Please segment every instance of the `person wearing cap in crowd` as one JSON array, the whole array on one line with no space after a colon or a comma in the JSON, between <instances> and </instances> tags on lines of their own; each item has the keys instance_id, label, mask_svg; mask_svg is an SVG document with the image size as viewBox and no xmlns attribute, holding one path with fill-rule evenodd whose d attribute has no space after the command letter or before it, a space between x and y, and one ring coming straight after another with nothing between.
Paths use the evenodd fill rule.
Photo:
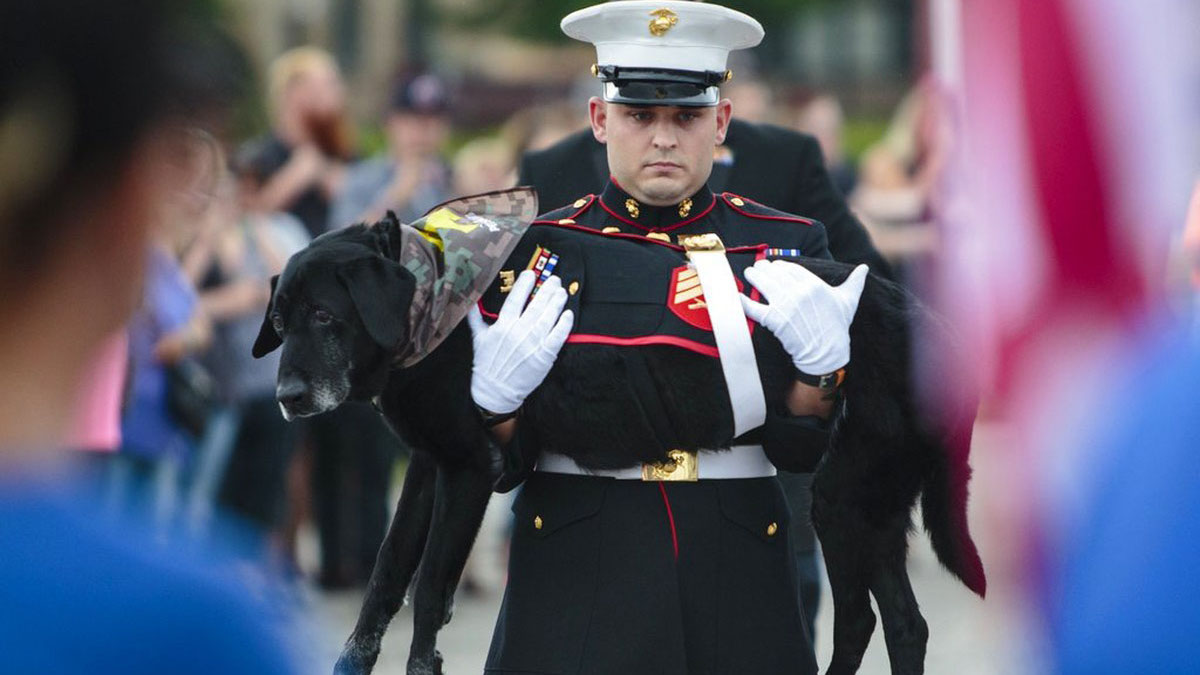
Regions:
<instances>
[{"instance_id":1,"label":"person wearing cap in crowd","mask_svg":"<svg viewBox=\"0 0 1200 675\"><path fill-rule=\"evenodd\" d=\"M868 271L862 265L839 287L830 287L798 265L777 258L804 256L830 258L825 230L821 223L784 213L729 192L714 194L707 182L713 170L713 149L725 139L732 105L720 95L729 50L755 46L764 34L759 23L745 14L712 4L632 0L594 6L569 14L561 24L568 36L595 44L603 96L589 100L592 133L606 148L611 177L601 188L541 217L544 224L584 229L600 237L637 238L647 246L682 245L690 251L703 298L692 279L661 280L633 261L587 268L587 291L552 276L540 284L539 301L522 310L535 280L531 271L517 276L492 326L477 311L470 316L476 342L471 394L509 461L524 471L510 560L509 581L487 661L487 673L814 673L816 662L797 598L786 501L775 476L776 468L809 472L829 443L828 424L849 359L849 327ZM639 314L633 306L656 302L692 326L708 325L719 341L738 332L748 316L776 336L793 361L795 378L784 409L766 410L761 395L739 397L758 383L753 353L723 347L720 353L738 436L727 451L688 453L695 472L679 481L679 472L646 465L608 471L585 471L568 458L539 448L537 434L518 414L523 401L545 378L576 319L600 296L613 307L614 324ZM724 254L702 255L697 243L710 242L717 236L724 247L764 245L764 257L744 274L767 305L736 293L731 277L718 284ZM657 389L649 373L627 373L640 400ZM564 276L573 261L563 258L557 268ZM520 466L530 456L536 466Z\"/></svg>"},{"instance_id":2,"label":"person wearing cap in crowd","mask_svg":"<svg viewBox=\"0 0 1200 675\"><path fill-rule=\"evenodd\" d=\"M449 170L440 153L449 131L447 112L449 101L446 84L433 73L423 73L399 80L390 99L389 110L384 124L387 142L387 155L359 162L349 169L343 191L335 201L330 215L329 230L360 222L375 222L389 210L396 213L401 222L413 222L429 209L449 198Z\"/></svg>"}]
</instances>

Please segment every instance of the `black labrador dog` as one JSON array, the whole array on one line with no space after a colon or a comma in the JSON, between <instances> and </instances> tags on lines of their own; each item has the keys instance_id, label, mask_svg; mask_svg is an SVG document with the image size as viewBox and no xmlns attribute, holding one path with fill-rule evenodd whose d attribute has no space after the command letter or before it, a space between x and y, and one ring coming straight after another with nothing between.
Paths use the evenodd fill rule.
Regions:
<instances>
[{"instance_id":1,"label":"black labrador dog","mask_svg":"<svg viewBox=\"0 0 1200 675\"><path fill-rule=\"evenodd\" d=\"M257 357L282 346L277 393L285 417L305 416L329 410L347 400L371 401L413 452L394 519L379 553L358 620L335 669L338 674L370 672L388 623L404 601L416 570L414 631L407 671L414 675L442 671L435 635L450 618L455 589L494 484L509 489L529 466L499 455L470 399L472 336L465 320L452 327L437 347L415 363L404 365L395 358L412 340L409 305L423 291L397 251L406 226L390 217L371 226L357 225L319 237L292 258L273 285L272 299L253 351ZM950 363L948 333L901 287L870 275L851 329L853 359L837 414L833 441L816 468L812 517L823 548L835 603L834 654L828 673L856 673L875 624L868 593L877 599L893 673L922 673L928 632L911 588L905 565L911 511L920 495L925 525L941 563L982 597L986 578L966 523L968 454L975 409L968 391L952 391L934 413L918 402L913 364L914 343L928 356ZM672 347L568 343L542 386L526 401L521 418L547 436L567 435L578 464L595 469L637 464L647 457L612 457L613 448L639 447L639 424L610 425L630 398L617 387L580 385L617 377L631 358L653 373L672 418L694 421L686 438L671 439L678 448L728 447L734 422L717 360ZM790 360L767 330L757 330L753 340L769 405L778 403L790 375ZM831 285L842 283L853 267L819 259L797 260ZM535 224L521 242L551 240L561 249L569 238L597 236ZM965 386L959 378L934 366L930 380L941 392ZM582 406L570 402L583 389L615 393ZM670 396L671 391L712 390L712 397Z\"/></svg>"}]
</instances>

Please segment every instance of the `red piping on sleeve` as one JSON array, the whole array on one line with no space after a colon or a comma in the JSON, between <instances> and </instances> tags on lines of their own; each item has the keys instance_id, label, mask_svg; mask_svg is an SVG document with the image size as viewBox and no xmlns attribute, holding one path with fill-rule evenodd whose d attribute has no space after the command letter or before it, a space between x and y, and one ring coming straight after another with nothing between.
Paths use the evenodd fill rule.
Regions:
<instances>
[{"instance_id":1,"label":"red piping on sleeve","mask_svg":"<svg viewBox=\"0 0 1200 675\"><path fill-rule=\"evenodd\" d=\"M477 302L478 307L482 316L493 321L498 318L498 313L491 312L484 308L483 301L481 297Z\"/></svg>"},{"instance_id":2,"label":"red piping on sleeve","mask_svg":"<svg viewBox=\"0 0 1200 675\"><path fill-rule=\"evenodd\" d=\"M665 491L664 483L660 481L658 483L664 502L670 528L675 559L677 560L679 556L679 550L676 527L668 497Z\"/></svg>"},{"instance_id":3,"label":"red piping on sleeve","mask_svg":"<svg viewBox=\"0 0 1200 675\"><path fill-rule=\"evenodd\" d=\"M641 346L658 344L684 348L702 355L714 358L719 358L719 353L716 347L669 335L655 335L627 338L590 334L581 334L571 333L565 342L575 344L604 344L620 346Z\"/></svg>"}]
</instances>

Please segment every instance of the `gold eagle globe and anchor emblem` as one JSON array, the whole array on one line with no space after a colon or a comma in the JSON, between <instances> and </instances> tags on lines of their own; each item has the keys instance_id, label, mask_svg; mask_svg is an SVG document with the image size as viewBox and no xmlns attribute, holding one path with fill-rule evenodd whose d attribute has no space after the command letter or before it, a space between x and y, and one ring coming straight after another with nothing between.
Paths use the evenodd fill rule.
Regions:
<instances>
[{"instance_id":1,"label":"gold eagle globe and anchor emblem","mask_svg":"<svg viewBox=\"0 0 1200 675\"><path fill-rule=\"evenodd\" d=\"M651 34L657 37L661 37L674 26L678 23L678 18L677 14L666 8L653 11L649 14L654 17L649 24L649 30Z\"/></svg>"}]
</instances>

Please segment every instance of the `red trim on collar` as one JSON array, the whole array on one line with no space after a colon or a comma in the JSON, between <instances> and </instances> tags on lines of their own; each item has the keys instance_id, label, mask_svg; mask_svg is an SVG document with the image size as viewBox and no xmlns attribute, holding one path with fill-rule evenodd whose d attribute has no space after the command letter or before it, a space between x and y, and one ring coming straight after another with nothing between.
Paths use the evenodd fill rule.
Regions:
<instances>
[{"instance_id":1,"label":"red trim on collar","mask_svg":"<svg viewBox=\"0 0 1200 675\"><path fill-rule=\"evenodd\" d=\"M665 232L669 232L695 221L708 215L713 209L716 203L716 199L714 198L707 208L702 212L692 217L657 231Z\"/></svg>"},{"instance_id":2,"label":"red trim on collar","mask_svg":"<svg viewBox=\"0 0 1200 675\"><path fill-rule=\"evenodd\" d=\"M784 215L773 215L749 213L731 202L732 198L737 198L747 202L766 207L760 203L748 198L729 192L723 192L721 195L722 199L728 204L730 208L750 218L780 221L796 222L812 226L815 221L802 217L788 214Z\"/></svg>"},{"instance_id":3,"label":"red trim on collar","mask_svg":"<svg viewBox=\"0 0 1200 675\"><path fill-rule=\"evenodd\" d=\"M630 225L647 232L670 232L681 227L694 222L708 215L713 209L716 203L715 197L707 208L703 211L692 217L678 222L664 228L658 229L649 228L642 224L622 216L613 211L602 199L598 201L602 209L606 211L609 215L622 222Z\"/></svg>"},{"instance_id":4,"label":"red trim on collar","mask_svg":"<svg viewBox=\"0 0 1200 675\"><path fill-rule=\"evenodd\" d=\"M615 212L601 199L599 203L602 209L606 211L610 215L620 221L645 231L651 231L650 229L634 221L620 215Z\"/></svg>"}]
</instances>

